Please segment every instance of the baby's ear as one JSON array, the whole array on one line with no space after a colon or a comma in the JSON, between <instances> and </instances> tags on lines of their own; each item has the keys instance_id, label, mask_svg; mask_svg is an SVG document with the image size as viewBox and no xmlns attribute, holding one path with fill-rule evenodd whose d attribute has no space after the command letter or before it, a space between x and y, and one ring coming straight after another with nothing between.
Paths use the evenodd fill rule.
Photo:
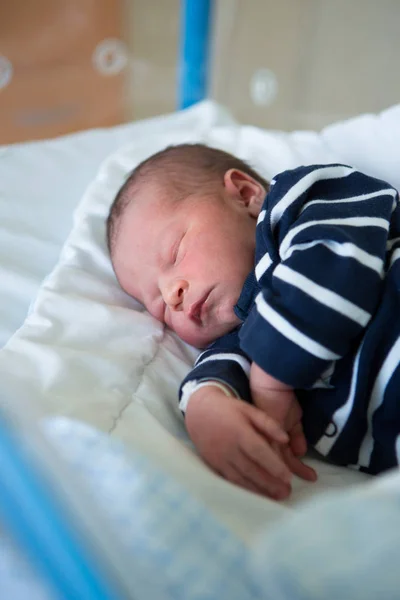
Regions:
<instances>
[{"instance_id":1,"label":"baby's ear","mask_svg":"<svg viewBox=\"0 0 400 600\"><path fill-rule=\"evenodd\" d=\"M224 186L229 195L234 199L244 204L247 208L251 217L257 218L266 195L266 191L262 185L247 173L237 169L229 169L224 176Z\"/></svg>"}]
</instances>

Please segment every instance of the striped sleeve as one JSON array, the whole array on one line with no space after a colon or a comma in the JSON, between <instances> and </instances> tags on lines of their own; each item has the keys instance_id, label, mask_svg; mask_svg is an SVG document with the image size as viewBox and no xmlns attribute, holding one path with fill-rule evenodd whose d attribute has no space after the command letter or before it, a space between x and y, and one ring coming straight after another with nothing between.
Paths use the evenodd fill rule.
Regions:
<instances>
[{"instance_id":1,"label":"striped sleeve","mask_svg":"<svg viewBox=\"0 0 400 600\"><path fill-rule=\"evenodd\" d=\"M249 383L250 363L248 358L239 345L238 329L235 330L217 340L207 348L204 352L200 354L193 368L186 377L182 383L179 392L179 405L182 412L185 413L190 396L195 386L199 383L212 380L223 383L229 387L236 396L248 402L251 402Z\"/></svg>"},{"instance_id":2,"label":"striped sleeve","mask_svg":"<svg viewBox=\"0 0 400 600\"><path fill-rule=\"evenodd\" d=\"M398 193L385 182L367 176L343 165L328 165L301 168L281 174L268 198L268 210L257 226L257 236L264 241L257 254L255 272L261 290L258 294L253 308L240 333L241 348L266 372L289 385L298 388L310 388L329 364L347 353L368 324L378 305L385 276L385 262L391 216L398 203Z\"/></svg>"}]
</instances>

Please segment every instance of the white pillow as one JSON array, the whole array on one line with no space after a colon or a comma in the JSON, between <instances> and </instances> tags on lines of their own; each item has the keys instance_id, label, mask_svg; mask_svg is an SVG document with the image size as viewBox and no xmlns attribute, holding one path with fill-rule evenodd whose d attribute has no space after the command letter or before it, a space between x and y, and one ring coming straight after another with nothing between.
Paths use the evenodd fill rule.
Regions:
<instances>
[{"instance_id":1,"label":"white pillow","mask_svg":"<svg viewBox=\"0 0 400 600\"><path fill-rule=\"evenodd\" d=\"M285 512L281 506L245 492L214 476L191 451L177 403L177 390L196 353L143 310L140 304L123 293L116 281L105 246L105 221L110 204L127 173L141 160L169 144L197 141L221 147L246 159L266 177L272 177L276 172L304 163L342 161L359 166L365 164L373 175L389 178L396 185L400 184L398 172L385 173L400 163L400 150L391 135L400 125L400 106L384 113L380 117L366 116L328 128L320 134L311 132L281 133L240 126L213 103L204 103L195 109L153 121L150 129L143 128L139 138L120 150L104 163L75 213L74 226L55 269L42 286L30 316L0 354L0 378L11 399L14 393L42 406L46 413L59 413L85 421L124 440L150 457L180 480L207 503L214 513L246 540L261 524ZM297 482L292 502L319 490L363 480L363 475L318 462L320 481L315 485Z\"/></svg>"},{"instance_id":2,"label":"white pillow","mask_svg":"<svg viewBox=\"0 0 400 600\"><path fill-rule=\"evenodd\" d=\"M1 283L0 304L0 348L4 345L25 319L31 299L35 297L43 279L56 265L62 247L71 229L73 211L79 203L86 188L96 175L100 164L112 153L128 142L142 136L160 126L160 118L154 124L150 121L124 124L110 128L91 130L68 135L54 139L0 146L0 279Z\"/></svg>"}]
</instances>

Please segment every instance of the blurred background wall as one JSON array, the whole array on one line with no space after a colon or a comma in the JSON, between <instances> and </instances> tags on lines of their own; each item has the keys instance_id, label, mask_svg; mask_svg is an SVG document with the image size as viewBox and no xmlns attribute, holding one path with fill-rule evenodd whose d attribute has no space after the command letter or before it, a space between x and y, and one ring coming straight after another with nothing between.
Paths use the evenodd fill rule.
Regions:
<instances>
[{"instance_id":1,"label":"blurred background wall","mask_svg":"<svg viewBox=\"0 0 400 600\"><path fill-rule=\"evenodd\" d=\"M181 4L179 0L13 0L0 0L0 143L47 137L91 127L104 126L172 111L176 106L177 61L179 44L179 20ZM277 129L319 128L333 121L369 111L375 112L400 101L399 57L400 53L400 0L221 0L215 0L210 95L219 102L227 106L240 121Z\"/></svg>"},{"instance_id":2,"label":"blurred background wall","mask_svg":"<svg viewBox=\"0 0 400 600\"><path fill-rule=\"evenodd\" d=\"M229 105L239 119L266 126L286 129L301 128L319 128L333 121L369 111L375 112L400 101L400 2L395 0L238 0L219 0L217 8L213 95L221 102Z\"/></svg>"}]
</instances>

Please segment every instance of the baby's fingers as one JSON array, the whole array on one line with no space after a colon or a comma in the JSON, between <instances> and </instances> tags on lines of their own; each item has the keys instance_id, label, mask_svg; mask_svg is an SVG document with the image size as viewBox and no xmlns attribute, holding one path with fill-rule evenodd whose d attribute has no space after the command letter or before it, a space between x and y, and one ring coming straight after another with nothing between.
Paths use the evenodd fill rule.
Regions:
<instances>
[{"instance_id":1,"label":"baby's fingers","mask_svg":"<svg viewBox=\"0 0 400 600\"><path fill-rule=\"evenodd\" d=\"M276 478L288 484L291 482L291 473L289 469L282 458L275 453L265 438L260 435L253 429L248 428L242 432L238 441L238 449L248 458L254 462L264 471Z\"/></svg>"},{"instance_id":2,"label":"baby's fingers","mask_svg":"<svg viewBox=\"0 0 400 600\"><path fill-rule=\"evenodd\" d=\"M295 456L299 457L305 455L307 450L307 443L304 435L303 428L301 422L299 422L293 427L289 433L290 439L290 446L292 451Z\"/></svg>"},{"instance_id":3,"label":"baby's fingers","mask_svg":"<svg viewBox=\"0 0 400 600\"><path fill-rule=\"evenodd\" d=\"M316 471L304 463L297 457L293 453L289 447L285 447L282 451L286 463L288 467L289 467L293 474L304 480L313 482L317 480L317 475Z\"/></svg>"},{"instance_id":4,"label":"baby's fingers","mask_svg":"<svg viewBox=\"0 0 400 600\"><path fill-rule=\"evenodd\" d=\"M240 453L238 453L228 466L229 470L233 469L235 471L242 477L243 481L248 483L255 487L259 493L279 500L287 498L289 495L291 490L290 485L284 483L280 480L276 479L267 473L249 458ZM229 480L229 473L227 477Z\"/></svg>"},{"instance_id":5,"label":"baby's fingers","mask_svg":"<svg viewBox=\"0 0 400 600\"><path fill-rule=\"evenodd\" d=\"M221 474L224 478L232 483L252 492L263 495L263 492L261 488L246 477L240 472L232 465L227 465L223 473L221 471Z\"/></svg>"},{"instance_id":6,"label":"baby's fingers","mask_svg":"<svg viewBox=\"0 0 400 600\"><path fill-rule=\"evenodd\" d=\"M261 410L252 406L248 406L248 415L252 424L259 432L277 442L284 444L288 442L289 438L288 434L279 426L277 422Z\"/></svg>"}]
</instances>

